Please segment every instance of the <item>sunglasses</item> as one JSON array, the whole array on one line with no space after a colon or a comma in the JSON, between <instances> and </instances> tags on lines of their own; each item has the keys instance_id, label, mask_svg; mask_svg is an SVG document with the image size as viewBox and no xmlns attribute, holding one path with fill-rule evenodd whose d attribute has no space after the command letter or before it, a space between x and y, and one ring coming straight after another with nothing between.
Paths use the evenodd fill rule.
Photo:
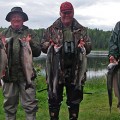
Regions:
<instances>
[{"instance_id":1,"label":"sunglasses","mask_svg":"<svg viewBox=\"0 0 120 120\"><path fill-rule=\"evenodd\" d=\"M62 12L62 14L71 14L73 12L71 11L66 11Z\"/></svg>"}]
</instances>

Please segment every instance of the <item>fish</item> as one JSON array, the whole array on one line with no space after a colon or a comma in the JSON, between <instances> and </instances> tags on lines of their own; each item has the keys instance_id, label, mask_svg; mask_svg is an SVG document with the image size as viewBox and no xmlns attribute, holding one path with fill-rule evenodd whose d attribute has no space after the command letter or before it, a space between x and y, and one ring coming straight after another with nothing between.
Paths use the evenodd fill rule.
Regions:
<instances>
[{"instance_id":1,"label":"fish","mask_svg":"<svg viewBox=\"0 0 120 120\"><path fill-rule=\"evenodd\" d=\"M58 81L59 83L58 79L58 75L59 71L61 68L60 56L60 52L62 48L62 45L58 47L58 46L56 47L55 45L51 44L48 49L47 52L46 67L46 77L48 85L48 92L50 97L52 98L54 98L52 97L57 98L57 93Z\"/></svg>"},{"instance_id":2,"label":"fish","mask_svg":"<svg viewBox=\"0 0 120 120\"><path fill-rule=\"evenodd\" d=\"M87 61L86 50L84 46L83 46L79 48L78 49L78 65L80 62L80 66L78 66L78 71L77 76L76 85L75 89L81 90L81 83L84 78L85 78L85 74L87 70Z\"/></svg>"},{"instance_id":3,"label":"fish","mask_svg":"<svg viewBox=\"0 0 120 120\"><path fill-rule=\"evenodd\" d=\"M112 98L113 94L112 96L113 92L113 79L116 72L118 68L118 63L110 63L107 67L108 70L107 75L107 85L108 97L109 101L110 113L111 113L112 102Z\"/></svg>"},{"instance_id":4,"label":"fish","mask_svg":"<svg viewBox=\"0 0 120 120\"><path fill-rule=\"evenodd\" d=\"M53 95L56 99L57 97L57 88L59 83L58 76L59 71L61 71L61 62L60 55L62 48L62 44L61 46L57 47L59 46L55 47L54 45L54 53L53 66Z\"/></svg>"},{"instance_id":5,"label":"fish","mask_svg":"<svg viewBox=\"0 0 120 120\"><path fill-rule=\"evenodd\" d=\"M33 61L32 52L29 41L32 39L29 39L28 35L27 37L22 39L20 37L19 39L21 47L21 52L20 50L21 56L21 62L23 69L23 71L25 75L26 83L25 90L27 90L29 88L34 88L33 83L32 85L32 80L31 80L34 74L33 67Z\"/></svg>"},{"instance_id":6,"label":"fish","mask_svg":"<svg viewBox=\"0 0 120 120\"><path fill-rule=\"evenodd\" d=\"M5 70L8 64L7 53L6 55L4 44L2 44L4 43L0 44L0 81L1 79L5 74Z\"/></svg>"},{"instance_id":7,"label":"fish","mask_svg":"<svg viewBox=\"0 0 120 120\"><path fill-rule=\"evenodd\" d=\"M48 86L48 93L50 97L52 97L52 93L53 83L52 85L53 81L53 73L52 75L53 71L53 65L52 67L53 63L52 65L53 61L53 57L54 53L53 55L54 51L54 46L51 44L48 48L47 52L46 65L46 78Z\"/></svg>"},{"instance_id":8,"label":"fish","mask_svg":"<svg viewBox=\"0 0 120 120\"><path fill-rule=\"evenodd\" d=\"M5 76L5 72L8 66L8 58L7 57L5 45L9 42L11 42L9 41L13 38L12 37L6 38L3 36L2 35L0 42L0 75L1 85L3 83L2 78L3 77Z\"/></svg>"}]
</instances>

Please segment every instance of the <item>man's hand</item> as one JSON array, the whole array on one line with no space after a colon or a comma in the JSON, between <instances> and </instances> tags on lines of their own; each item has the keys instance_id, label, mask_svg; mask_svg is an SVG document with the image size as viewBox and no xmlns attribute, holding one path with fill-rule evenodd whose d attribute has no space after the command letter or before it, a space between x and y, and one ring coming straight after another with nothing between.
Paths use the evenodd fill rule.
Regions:
<instances>
[{"instance_id":1,"label":"man's hand","mask_svg":"<svg viewBox=\"0 0 120 120\"><path fill-rule=\"evenodd\" d=\"M118 60L117 62L114 56L110 56L109 60L111 64L112 63L118 63Z\"/></svg>"},{"instance_id":2,"label":"man's hand","mask_svg":"<svg viewBox=\"0 0 120 120\"><path fill-rule=\"evenodd\" d=\"M83 39L81 39L78 45L78 47L81 47L79 48L84 47L85 43Z\"/></svg>"}]
</instances>

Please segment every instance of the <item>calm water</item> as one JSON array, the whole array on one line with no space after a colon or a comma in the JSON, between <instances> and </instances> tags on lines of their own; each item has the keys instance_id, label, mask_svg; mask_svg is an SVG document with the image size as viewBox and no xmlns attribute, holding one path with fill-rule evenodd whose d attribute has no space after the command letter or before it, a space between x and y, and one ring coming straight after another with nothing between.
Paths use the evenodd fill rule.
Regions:
<instances>
[{"instance_id":1,"label":"calm water","mask_svg":"<svg viewBox=\"0 0 120 120\"><path fill-rule=\"evenodd\" d=\"M105 76L107 72L107 68L106 70L108 63L108 59L106 55L100 56L102 55L98 56L100 55L90 55L92 56L88 56L88 65L87 78L90 79L88 78L98 77ZM40 57L36 58L35 62L36 61L40 66L41 64L42 70L41 72L44 76L45 74L45 65L46 55L42 54Z\"/></svg>"},{"instance_id":2,"label":"calm water","mask_svg":"<svg viewBox=\"0 0 120 120\"><path fill-rule=\"evenodd\" d=\"M102 57L98 56L93 56L95 57L88 57L88 69L87 76L88 78L97 77L105 76L107 72L108 59L107 56L100 56Z\"/></svg>"}]
</instances>

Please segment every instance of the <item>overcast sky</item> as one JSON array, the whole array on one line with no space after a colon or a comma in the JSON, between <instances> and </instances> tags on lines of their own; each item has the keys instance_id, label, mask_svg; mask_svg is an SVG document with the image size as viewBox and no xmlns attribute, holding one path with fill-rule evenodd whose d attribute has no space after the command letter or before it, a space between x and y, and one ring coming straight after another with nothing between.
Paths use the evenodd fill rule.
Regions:
<instances>
[{"instance_id":1,"label":"overcast sky","mask_svg":"<svg viewBox=\"0 0 120 120\"><path fill-rule=\"evenodd\" d=\"M67 0L73 4L75 13L74 12L74 16L79 22L79 23L86 27L93 29L93 28L97 28L101 30L101 29L105 31L113 29L117 21L118 22L120 19L120 0ZM20 2L17 1L19 0L0 0L0 27L7 27L11 24L9 22L5 21L5 18L8 13L9 11L10 13L11 8L15 6L19 6L22 7L24 12L28 15L29 19L30 20L24 23L24 24L34 29L42 28L46 28L52 24L59 16L59 9L62 2L65 2L65 0L20 0Z\"/></svg>"}]
</instances>

